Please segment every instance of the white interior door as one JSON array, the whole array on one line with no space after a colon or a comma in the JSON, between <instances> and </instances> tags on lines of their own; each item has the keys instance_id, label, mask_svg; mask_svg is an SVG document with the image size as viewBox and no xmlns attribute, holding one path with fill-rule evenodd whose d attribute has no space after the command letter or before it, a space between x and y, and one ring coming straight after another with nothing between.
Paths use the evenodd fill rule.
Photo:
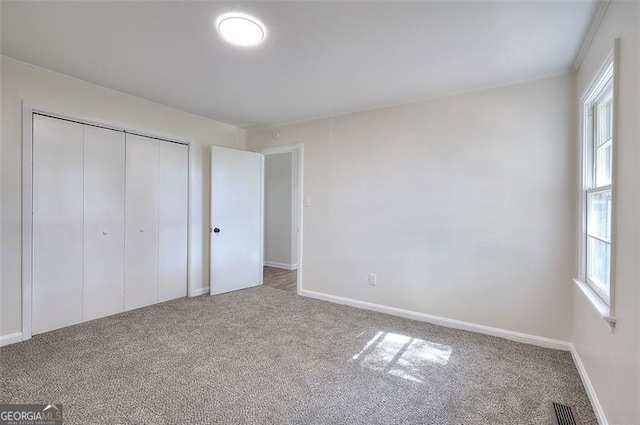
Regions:
<instances>
[{"instance_id":1,"label":"white interior door","mask_svg":"<svg viewBox=\"0 0 640 425\"><path fill-rule=\"evenodd\" d=\"M58 119L35 115L33 119L33 246L32 333L36 334L82 322L83 208L83 125Z\"/></svg>"},{"instance_id":2,"label":"white interior door","mask_svg":"<svg viewBox=\"0 0 640 425\"><path fill-rule=\"evenodd\" d=\"M187 260L188 196L188 146L170 142L159 142L159 274L158 301L160 302L186 296L187 292Z\"/></svg>"},{"instance_id":3,"label":"white interior door","mask_svg":"<svg viewBox=\"0 0 640 425\"><path fill-rule=\"evenodd\" d=\"M218 147L212 147L211 158L211 226L213 230L210 234L211 246L210 257L210 291L211 295L237 290L262 284L263 270L263 185L264 156L258 153Z\"/></svg>"},{"instance_id":4,"label":"white interior door","mask_svg":"<svg viewBox=\"0 0 640 425\"><path fill-rule=\"evenodd\" d=\"M149 305L158 302L158 233L159 183L158 178L159 140L135 135L126 134L126 199L125 220L125 311Z\"/></svg>"},{"instance_id":5,"label":"white interior door","mask_svg":"<svg viewBox=\"0 0 640 425\"><path fill-rule=\"evenodd\" d=\"M124 260L125 256L124 237L125 211L125 136L124 132L84 125L84 248L83 271L83 320L91 320L124 311Z\"/></svg>"}]
</instances>

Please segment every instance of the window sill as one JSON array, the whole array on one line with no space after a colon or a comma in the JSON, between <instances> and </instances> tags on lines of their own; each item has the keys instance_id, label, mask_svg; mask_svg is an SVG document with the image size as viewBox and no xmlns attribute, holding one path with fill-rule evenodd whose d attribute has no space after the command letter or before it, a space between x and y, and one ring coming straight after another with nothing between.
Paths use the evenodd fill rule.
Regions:
<instances>
[{"instance_id":1,"label":"window sill","mask_svg":"<svg viewBox=\"0 0 640 425\"><path fill-rule=\"evenodd\" d=\"M609 305L606 304L588 284L579 280L574 278L573 281L581 290L590 303L598 312L602 318L609 326L612 332L614 330L617 318L613 316L612 317Z\"/></svg>"}]
</instances>

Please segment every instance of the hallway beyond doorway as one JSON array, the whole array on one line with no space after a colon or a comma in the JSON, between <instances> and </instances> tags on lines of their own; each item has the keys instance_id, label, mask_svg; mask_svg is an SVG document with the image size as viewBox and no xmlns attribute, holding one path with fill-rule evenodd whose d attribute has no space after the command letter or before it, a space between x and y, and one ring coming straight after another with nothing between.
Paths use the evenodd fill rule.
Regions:
<instances>
[{"instance_id":1,"label":"hallway beyond doorway","mask_svg":"<svg viewBox=\"0 0 640 425\"><path fill-rule=\"evenodd\" d=\"M293 293L296 294L297 284L297 270L289 270L268 266L264 266L264 276L263 285Z\"/></svg>"}]
</instances>

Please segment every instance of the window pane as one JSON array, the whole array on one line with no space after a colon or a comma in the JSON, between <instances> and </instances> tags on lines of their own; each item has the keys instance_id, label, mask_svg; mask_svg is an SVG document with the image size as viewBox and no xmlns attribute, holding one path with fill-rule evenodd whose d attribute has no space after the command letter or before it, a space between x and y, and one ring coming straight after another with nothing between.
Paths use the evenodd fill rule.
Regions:
<instances>
[{"instance_id":1,"label":"window pane","mask_svg":"<svg viewBox=\"0 0 640 425\"><path fill-rule=\"evenodd\" d=\"M612 119L613 117L612 100L610 97L602 103L598 104L597 109L597 117L598 117L596 125L598 126L597 137L597 145L602 144L612 138Z\"/></svg>"},{"instance_id":2,"label":"window pane","mask_svg":"<svg viewBox=\"0 0 640 425\"><path fill-rule=\"evenodd\" d=\"M611 184L611 179L612 157L611 153L612 149L612 144L610 139L608 142L600 146L596 150L596 161L595 174L596 176L595 187L605 186Z\"/></svg>"},{"instance_id":3,"label":"window pane","mask_svg":"<svg viewBox=\"0 0 640 425\"><path fill-rule=\"evenodd\" d=\"M588 194L587 216L588 218L588 234L599 237L599 238L608 240L610 239L611 221L611 191L601 192Z\"/></svg>"},{"instance_id":4,"label":"window pane","mask_svg":"<svg viewBox=\"0 0 640 425\"><path fill-rule=\"evenodd\" d=\"M587 259L587 276L591 281L597 285L607 294L609 294L610 270L610 245L606 243L588 236Z\"/></svg>"}]
</instances>

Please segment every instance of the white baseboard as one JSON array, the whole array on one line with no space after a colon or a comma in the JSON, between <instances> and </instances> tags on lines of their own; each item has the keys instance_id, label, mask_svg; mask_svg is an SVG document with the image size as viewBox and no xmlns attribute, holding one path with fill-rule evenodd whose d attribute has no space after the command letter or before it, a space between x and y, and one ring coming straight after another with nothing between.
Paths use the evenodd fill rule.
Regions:
<instances>
[{"instance_id":1,"label":"white baseboard","mask_svg":"<svg viewBox=\"0 0 640 425\"><path fill-rule=\"evenodd\" d=\"M209 287L205 287L203 288L198 288L193 290L191 295L189 296L192 297L199 296L204 294L208 294L209 292Z\"/></svg>"},{"instance_id":2,"label":"white baseboard","mask_svg":"<svg viewBox=\"0 0 640 425\"><path fill-rule=\"evenodd\" d=\"M293 264L277 263L279 262L264 261L264 266L266 266L284 269L289 270L293 270L297 269L298 265L297 263Z\"/></svg>"},{"instance_id":3,"label":"white baseboard","mask_svg":"<svg viewBox=\"0 0 640 425\"><path fill-rule=\"evenodd\" d=\"M587 394L595 413L599 425L609 425L607 420L594 388L591 382L581 358L574 344L572 342L571 345L570 350L575 364Z\"/></svg>"},{"instance_id":4,"label":"white baseboard","mask_svg":"<svg viewBox=\"0 0 640 425\"><path fill-rule=\"evenodd\" d=\"M442 317L393 307L346 298L303 289L298 292L299 295L354 307L388 314L405 318L429 323L446 327L470 331L502 338L518 342L530 344L547 348L557 349L570 352L572 344L569 342L513 331Z\"/></svg>"},{"instance_id":5,"label":"white baseboard","mask_svg":"<svg viewBox=\"0 0 640 425\"><path fill-rule=\"evenodd\" d=\"M0 347L12 344L23 341L22 333L20 332L15 332L17 333L7 334L9 335L0 336Z\"/></svg>"}]
</instances>

